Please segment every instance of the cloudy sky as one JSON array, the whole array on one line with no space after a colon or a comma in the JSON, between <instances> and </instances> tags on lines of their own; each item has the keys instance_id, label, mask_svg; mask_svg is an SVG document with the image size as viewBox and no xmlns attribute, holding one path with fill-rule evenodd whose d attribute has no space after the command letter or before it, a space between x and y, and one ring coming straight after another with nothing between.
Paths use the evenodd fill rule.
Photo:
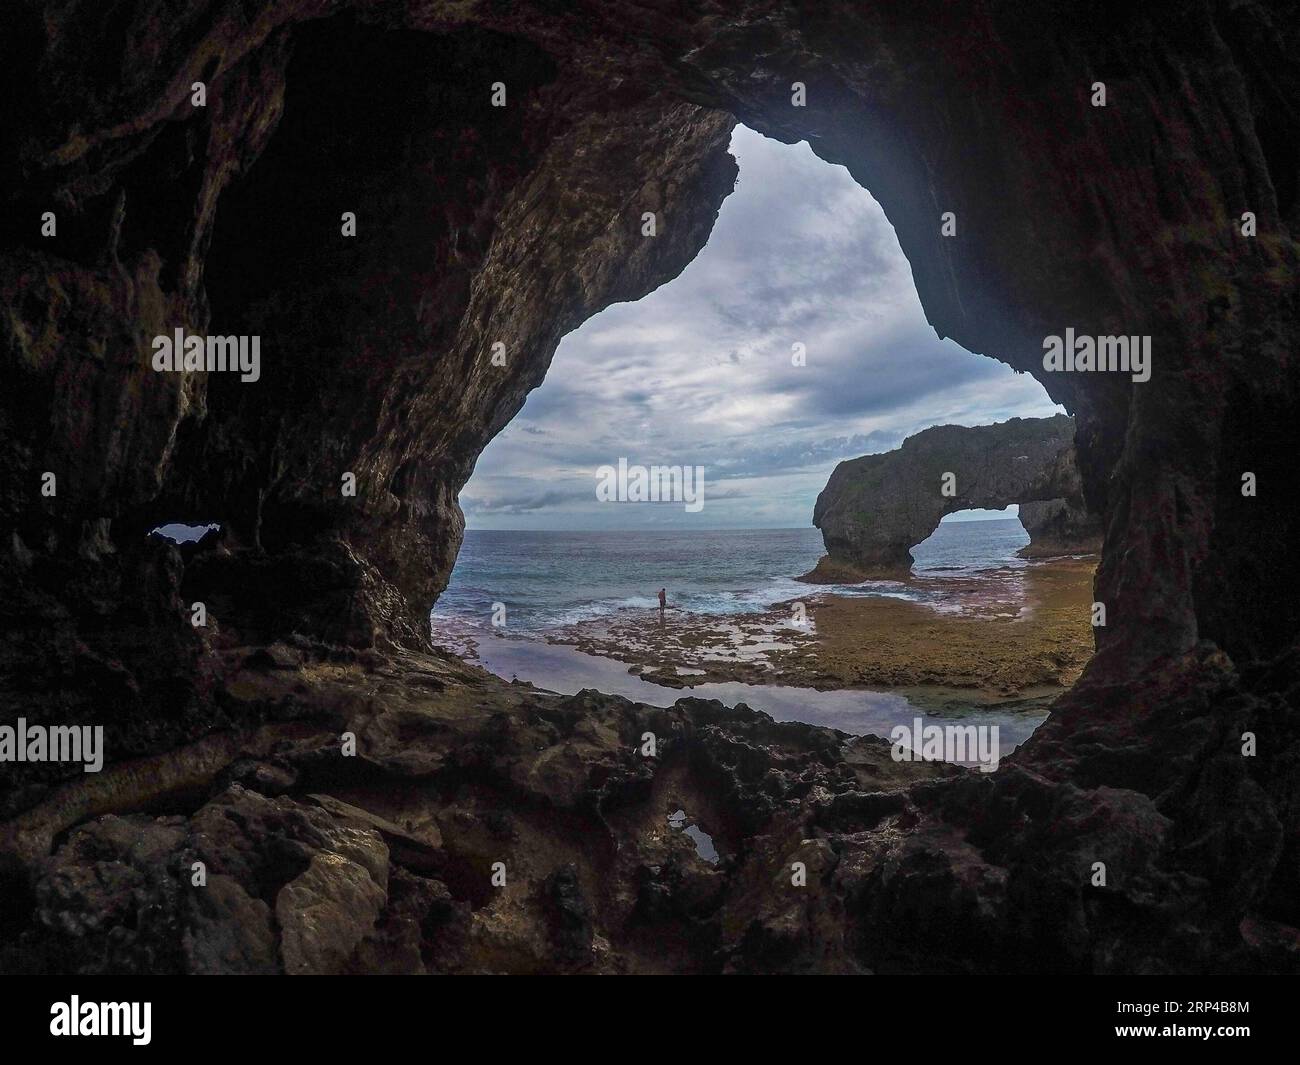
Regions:
<instances>
[{"instance_id":1,"label":"cloudy sky","mask_svg":"<svg viewBox=\"0 0 1300 1065\"><path fill-rule=\"evenodd\" d=\"M980 425L1014 416L1043 417L1059 411L1034 379L936 336L923 315L907 262L879 205L840 168L816 158L806 144L787 146L737 126L731 145L741 173L704 250L678 277L636 303L612 305L562 340L543 385L531 393L521 413L487 446L460 497L469 528L550 529L809 527L815 498L839 460L894 448L906 436L934 424ZM695 514L678 504L601 503L596 497L597 469L624 456L629 464L703 466L705 506ZM806 365L792 365L793 344L806 348Z\"/></svg>"}]
</instances>

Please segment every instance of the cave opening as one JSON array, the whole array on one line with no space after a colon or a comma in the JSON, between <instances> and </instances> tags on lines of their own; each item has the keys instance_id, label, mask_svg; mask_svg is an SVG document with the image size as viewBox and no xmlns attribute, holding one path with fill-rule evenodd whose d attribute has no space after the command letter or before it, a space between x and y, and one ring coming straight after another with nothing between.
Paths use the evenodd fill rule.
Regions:
<instances>
[{"instance_id":1,"label":"cave opening","mask_svg":"<svg viewBox=\"0 0 1300 1065\"><path fill-rule=\"evenodd\" d=\"M1065 502L1052 494L1064 484L1077 494L1072 422L1035 379L937 336L920 305L910 266L884 210L845 169L820 159L805 142L786 144L738 124L729 139L739 176L699 254L675 277L641 298L611 305L563 337L546 375L515 416L486 446L459 498L467 528L451 581L430 612L434 639L506 677L569 693L591 686L661 705L681 694L737 698L781 716L879 733L913 712L948 713L1005 703L1040 720L1051 698L1074 682L1093 650L1088 612L1098 539L1077 551L1043 533ZM864 455L896 453L917 434L980 426L1000 434L1003 422L1021 426L1009 441L952 446L935 457L939 465L893 484L888 506L910 510L924 494L940 502L932 523L903 544L906 572L857 572L827 580L831 531L813 527L815 504L833 470ZM703 501L671 492L680 470L699 476ZM1001 520L969 521L978 506L1004 508L1024 502L1032 539L1017 510L977 512ZM944 464L957 465L960 493L945 499ZM1012 746L1027 735L1023 719L1002 724ZM800 692L797 704L762 688L767 682ZM1031 577L1023 554L1051 559ZM876 657L885 628L893 642ZM853 689L864 690L855 716Z\"/></svg>"},{"instance_id":2,"label":"cave opening","mask_svg":"<svg viewBox=\"0 0 1300 1065\"><path fill-rule=\"evenodd\" d=\"M207 380L205 419L182 423L176 467L219 472L169 486L188 508L221 501L223 548L276 578L275 617L309 616L328 640L360 647L375 638L372 608L339 610L370 578L354 571L357 543L416 609L435 601L433 639L468 648L459 627L534 634L655 607L663 589L662 620L745 618L809 598L809 576L846 541L808 525L835 464L891 450L926 429L1064 417L1037 379L937 335L920 304L913 270L892 224L860 175L822 158L804 141L773 140L720 111L699 113L711 147L729 147L739 181L706 149L698 178L722 204L716 218L682 218L688 195L636 187L682 134L674 128L625 148L627 174L610 175L607 162L565 176L569 199L539 222L492 215L526 188L554 195L553 160L594 135L557 117L540 129L527 116L561 90L562 74L544 51L521 39L477 29L435 34L366 25L346 15L298 28L287 64L282 116L256 164L221 196L204 273L213 333L260 336L266 356L256 389L225 374ZM473 278L488 276L537 296L520 266L567 230L608 241L611 208L626 217L616 277L599 299L561 274L549 281L547 322L517 321L511 302L477 305ZM592 473L630 469L650 474L652 504L638 505L636 478L602 503ZM517 105L497 109L472 74L488 65ZM675 679L708 677L710 667L683 660L671 669ZM667 244L676 269L637 265ZM601 125L643 103L613 97ZM579 537L566 560L556 557L556 534ZM204 595L210 579L196 567L185 591ZM702 499L679 499L673 488L700 481ZM266 585L238 581L240 603ZM748 650L780 642L752 634ZM654 490L660 471L668 477L665 499ZM359 484L359 502L335 487ZM903 496L935 486L904 485ZM227 563L204 559L214 575Z\"/></svg>"}]
</instances>

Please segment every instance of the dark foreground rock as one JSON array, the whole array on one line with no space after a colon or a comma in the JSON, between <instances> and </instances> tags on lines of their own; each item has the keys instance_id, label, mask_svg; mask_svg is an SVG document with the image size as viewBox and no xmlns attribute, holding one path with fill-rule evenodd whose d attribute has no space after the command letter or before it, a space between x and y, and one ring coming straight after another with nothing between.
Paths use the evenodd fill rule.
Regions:
<instances>
[{"instance_id":1,"label":"dark foreground rock","mask_svg":"<svg viewBox=\"0 0 1300 1065\"><path fill-rule=\"evenodd\" d=\"M1243 673L1206 648L1123 700L1161 700L1171 683L1182 689L1180 734L1162 743L1169 769L1158 782L1136 773L1126 743L1097 743L1075 764L1058 757L1056 775L1036 769L1033 752L1059 742L1049 725L996 774L892 760L889 744L691 698L663 710L588 691L566 698L503 682L436 655L399 654L363 666L312 656L290 672L231 668L229 696L263 715L259 730L231 738L230 761L182 795L167 787L183 749L110 774L93 785L114 812L83 819L71 799L81 780L7 824L0 845L10 890L0 968L10 972L338 973L349 972L1300 972L1296 934L1296 807L1264 801L1276 782L1294 779L1294 742L1243 765L1240 735L1266 732L1291 706L1272 693L1279 678L1297 676L1293 659ZM711 837L718 859L710 862L668 816L678 809ZM43 846L17 846L40 828Z\"/></svg>"},{"instance_id":2,"label":"dark foreground rock","mask_svg":"<svg viewBox=\"0 0 1300 1065\"><path fill-rule=\"evenodd\" d=\"M13 897L0 967L11 972L339 973L343 972L708 971L862 965L832 919L844 902L829 897L834 852L817 820L892 830L916 812L902 791L909 783L953 775L951 767L896 763L885 744L688 698L667 711L589 692L566 698L503 682L443 658L409 653L362 666L315 659L286 672L233 666L228 696L264 716L260 729L231 739L225 766L212 765L184 796L169 787L177 763L195 764L187 750L165 753L91 783L76 781L6 825L0 844L10 880L26 886ZM712 865L667 817L681 807L712 835L720 860ZM74 794L87 786L114 812L84 819ZM811 887L791 886L791 864L813 854ZM347 737L355 737L355 756L343 754Z\"/></svg>"},{"instance_id":3,"label":"dark foreground rock","mask_svg":"<svg viewBox=\"0 0 1300 1065\"><path fill-rule=\"evenodd\" d=\"M1088 514L1074 449L1075 423L1065 414L1042 419L1012 419L1004 423L979 427L937 426L907 438L898 449L839 463L815 504L813 522L822 532L828 554L807 579L814 582L906 574L913 563L911 548L930 537L945 514L968 509L999 509L1022 503L1022 521L1032 540L1023 554L1034 557L1095 552L1101 545L1101 522Z\"/></svg>"}]
</instances>

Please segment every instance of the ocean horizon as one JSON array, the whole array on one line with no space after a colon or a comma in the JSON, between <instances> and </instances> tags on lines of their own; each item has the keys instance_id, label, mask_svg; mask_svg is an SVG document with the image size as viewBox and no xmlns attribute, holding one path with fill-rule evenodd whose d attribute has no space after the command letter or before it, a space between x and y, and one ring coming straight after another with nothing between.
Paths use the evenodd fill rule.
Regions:
<instances>
[{"instance_id":1,"label":"ocean horizon","mask_svg":"<svg viewBox=\"0 0 1300 1065\"><path fill-rule=\"evenodd\" d=\"M619 611L654 609L659 588L665 588L670 608L708 615L753 613L783 602L828 592L855 595L883 595L925 602L936 593L896 581L871 581L860 584L812 586L795 579L811 570L824 552L820 530L810 529L663 530L643 531L552 531L468 530L448 586L430 612L434 635L458 636L467 622L473 628L488 625L496 603L505 606L505 630L514 635L533 636ZM1027 564L1015 554L1030 541L1017 517L943 522L930 538L913 548L915 575L967 576L990 571L1022 568Z\"/></svg>"}]
</instances>

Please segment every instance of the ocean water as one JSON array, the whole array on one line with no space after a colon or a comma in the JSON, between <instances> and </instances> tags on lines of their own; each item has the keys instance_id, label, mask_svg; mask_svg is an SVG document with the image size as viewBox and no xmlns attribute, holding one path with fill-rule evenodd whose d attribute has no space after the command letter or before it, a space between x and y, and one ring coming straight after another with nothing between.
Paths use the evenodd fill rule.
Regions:
<instances>
[{"instance_id":1,"label":"ocean water","mask_svg":"<svg viewBox=\"0 0 1300 1065\"><path fill-rule=\"evenodd\" d=\"M809 596L812 587L793 579L811 570L824 551L819 529L792 529L680 532L520 532L468 530L448 587L434 607L431 619L435 633L458 622L485 623L495 602L505 603L511 633L531 635L627 609L655 609L659 587L665 588L670 606L702 614L731 614L761 611L777 603ZM963 577L996 570L1016 570L1026 565L1014 555L1029 539L1017 518L942 523L930 539L913 549L916 577ZM899 582L884 581L848 586L816 586L818 590L846 594L885 595L920 600L939 593Z\"/></svg>"},{"instance_id":2,"label":"ocean water","mask_svg":"<svg viewBox=\"0 0 1300 1065\"><path fill-rule=\"evenodd\" d=\"M1015 579L1026 564L1014 555L1029 539L1017 519L943 523L931 538L915 549L914 581L881 581L849 586L809 586L793 578L811 569L824 550L817 529L696 532L468 532L448 587L430 614L435 641L476 658L483 667L505 679L527 681L542 689L571 695L585 687L664 707L688 695L761 710L782 721L798 721L836 728L848 733L887 736L896 725L964 720L997 727L999 754L1006 756L1028 737L1047 715L1046 699L1015 700L984 706L957 700L945 706L919 705L900 692L850 689L824 691L793 686L707 681L682 690L650 683L615 658L587 654L567 644L545 642L547 631L619 611L653 609L662 586L673 608L720 615L760 611L776 603L826 593L928 599L942 609L953 578ZM496 630L489 624L494 602L507 605L508 630Z\"/></svg>"}]
</instances>

